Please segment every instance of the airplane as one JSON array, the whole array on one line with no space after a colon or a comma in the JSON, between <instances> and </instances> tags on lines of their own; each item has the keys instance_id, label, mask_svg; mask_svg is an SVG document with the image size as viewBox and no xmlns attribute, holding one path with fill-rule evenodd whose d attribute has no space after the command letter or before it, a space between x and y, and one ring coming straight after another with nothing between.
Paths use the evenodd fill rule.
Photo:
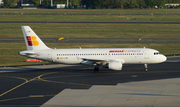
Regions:
<instances>
[{"instance_id":1,"label":"airplane","mask_svg":"<svg viewBox=\"0 0 180 107\"><path fill-rule=\"evenodd\" d=\"M166 56L163 55L158 51L154 49L146 48L95 48L89 48L81 49L83 48L75 49L53 49L46 46L43 42L29 26L21 26L22 28L23 33L27 49L27 50L19 52L19 55L25 56L27 57L34 58L50 62L66 64L75 64L90 65L95 66L94 68L94 72L98 72L99 71L99 67L103 67L108 68L112 70L122 70L123 64L144 64L145 68L145 71L149 71L148 70L147 64L152 64L161 63L167 60Z\"/></svg>"}]
</instances>

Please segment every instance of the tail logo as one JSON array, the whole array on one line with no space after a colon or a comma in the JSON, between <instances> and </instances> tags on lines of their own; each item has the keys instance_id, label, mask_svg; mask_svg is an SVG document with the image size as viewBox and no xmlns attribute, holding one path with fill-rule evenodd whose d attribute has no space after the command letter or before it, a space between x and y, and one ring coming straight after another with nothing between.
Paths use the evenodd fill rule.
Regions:
<instances>
[{"instance_id":1,"label":"tail logo","mask_svg":"<svg viewBox=\"0 0 180 107\"><path fill-rule=\"evenodd\" d=\"M39 44L39 42L37 41L35 36L26 36L27 40L29 46L38 46Z\"/></svg>"}]
</instances>

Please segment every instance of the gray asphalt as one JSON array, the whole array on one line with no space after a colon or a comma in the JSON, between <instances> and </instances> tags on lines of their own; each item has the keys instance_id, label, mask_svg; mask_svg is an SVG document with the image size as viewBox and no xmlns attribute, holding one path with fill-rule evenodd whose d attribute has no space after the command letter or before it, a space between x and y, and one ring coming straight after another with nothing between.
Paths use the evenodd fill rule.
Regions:
<instances>
[{"instance_id":1,"label":"gray asphalt","mask_svg":"<svg viewBox=\"0 0 180 107\"><path fill-rule=\"evenodd\" d=\"M0 21L0 23L100 23L104 24L102 23L106 24L108 23L115 24L180 24L180 22L64 22L50 21Z\"/></svg>"},{"instance_id":2,"label":"gray asphalt","mask_svg":"<svg viewBox=\"0 0 180 107\"><path fill-rule=\"evenodd\" d=\"M99 14L95 13L97 14L92 14L88 12L84 11L80 11L83 13L77 13L73 11L70 11L74 13L66 13L66 15L104 15L108 15L108 13L103 14ZM52 12L46 13L42 13L38 12L40 13L23 13L23 15L65 15L64 13L66 12L63 13L62 12L60 13L50 13ZM143 13L139 14L133 14L125 13L113 14L109 13L109 15L151 15L151 13L147 14L141 14ZM159 14L153 13L153 15L180 15L179 13L163 13ZM22 15L20 11L19 13L0 13L0 15Z\"/></svg>"},{"instance_id":3,"label":"gray asphalt","mask_svg":"<svg viewBox=\"0 0 180 107\"><path fill-rule=\"evenodd\" d=\"M43 41L46 43L180 43L180 39L144 39L138 40L140 39L117 39L119 38L115 39L109 39L99 38L95 39L89 38L83 38L85 39L81 38L82 39L78 38L75 39L71 38L66 39L68 38L63 39L60 41L58 41L58 38L42 38L42 42ZM7 42L16 43L24 43L24 38L0 38L0 42L3 43L9 43Z\"/></svg>"},{"instance_id":4,"label":"gray asphalt","mask_svg":"<svg viewBox=\"0 0 180 107\"><path fill-rule=\"evenodd\" d=\"M115 85L119 83L138 82L143 81L152 80L171 79L180 77L180 57L168 57L168 61L164 63L148 65L149 72L144 72L144 65L124 65L122 71L113 71L105 68L101 68L99 73L93 73L93 66L84 66L80 65L74 66L68 66L58 65L54 68L44 69L42 65L42 69L31 70L29 71L25 70L10 72L6 72L0 73L0 106L24 106L22 107L30 106L37 107L43 104L63 90L66 89L88 89L94 85ZM2 68L3 71L7 68Z\"/></svg>"}]
</instances>

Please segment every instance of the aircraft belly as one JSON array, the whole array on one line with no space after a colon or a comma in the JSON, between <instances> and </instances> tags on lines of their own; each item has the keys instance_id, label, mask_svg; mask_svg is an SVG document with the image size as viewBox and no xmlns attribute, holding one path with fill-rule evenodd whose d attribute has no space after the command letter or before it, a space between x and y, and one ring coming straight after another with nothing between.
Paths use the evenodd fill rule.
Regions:
<instances>
[{"instance_id":1,"label":"aircraft belly","mask_svg":"<svg viewBox=\"0 0 180 107\"><path fill-rule=\"evenodd\" d=\"M140 63L138 64L144 63L144 60L142 56L133 56L124 58L125 60L125 64L137 64Z\"/></svg>"}]
</instances>

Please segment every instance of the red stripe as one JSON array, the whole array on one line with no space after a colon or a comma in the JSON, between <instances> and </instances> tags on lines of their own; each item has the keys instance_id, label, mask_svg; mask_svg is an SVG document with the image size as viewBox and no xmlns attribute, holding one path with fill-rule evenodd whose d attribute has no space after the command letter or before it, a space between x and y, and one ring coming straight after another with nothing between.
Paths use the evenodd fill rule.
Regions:
<instances>
[{"instance_id":1,"label":"red stripe","mask_svg":"<svg viewBox=\"0 0 180 107\"><path fill-rule=\"evenodd\" d=\"M26 36L27 40L29 46L33 46L31 38L31 36Z\"/></svg>"},{"instance_id":2,"label":"red stripe","mask_svg":"<svg viewBox=\"0 0 180 107\"><path fill-rule=\"evenodd\" d=\"M29 46L33 46L32 41L27 41Z\"/></svg>"}]
</instances>

